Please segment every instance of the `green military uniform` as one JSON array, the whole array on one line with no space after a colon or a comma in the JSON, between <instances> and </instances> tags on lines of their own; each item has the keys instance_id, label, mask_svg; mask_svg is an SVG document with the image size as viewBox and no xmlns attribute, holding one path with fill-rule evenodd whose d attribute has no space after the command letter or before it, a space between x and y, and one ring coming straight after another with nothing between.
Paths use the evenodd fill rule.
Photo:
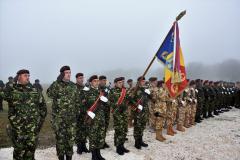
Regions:
<instances>
[{"instance_id":1,"label":"green military uniform","mask_svg":"<svg viewBox=\"0 0 240 160\"><path fill-rule=\"evenodd\" d=\"M58 81L53 82L49 88L47 90L47 94L49 97L53 99L52 110L52 126L56 136L56 148L59 159L61 159L66 155L67 157L71 157L73 153L73 146L75 141L76 117L79 111L79 103L80 105L79 97L79 93L76 86L73 82L70 81L66 82L61 79L56 80ZM64 73L64 69L62 66L61 73L62 74ZM65 70L70 70L70 68L68 69L65 68Z\"/></svg>"},{"instance_id":2,"label":"green military uniform","mask_svg":"<svg viewBox=\"0 0 240 160\"><path fill-rule=\"evenodd\" d=\"M197 105L196 116L195 121L198 123L202 122L201 121L201 117L203 110L204 103L205 99L204 92L203 88L201 84L201 80L199 79L197 79L196 82L196 91Z\"/></svg>"},{"instance_id":3,"label":"green military uniform","mask_svg":"<svg viewBox=\"0 0 240 160\"><path fill-rule=\"evenodd\" d=\"M82 154L82 152L89 152L86 147L87 138L88 132L88 126L84 123L87 112L87 107L84 103L85 93L89 88L86 87L82 85L76 84L80 94L80 102L81 102L79 110L80 112L77 116L77 120L76 137L76 143L78 147L78 151L76 151L80 154Z\"/></svg>"},{"instance_id":4,"label":"green military uniform","mask_svg":"<svg viewBox=\"0 0 240 160\"><path fill-rule=\"evenodd\" d=\"M25 85L14 83L16 84L9 84L7 88L5 89L4 94L4 99L10 104L9 107L8 117L11 127L11 138L14 149L13 154L13 160L34 160L34 155L37 145L38 136L47 112L46 105L42 94L38 92L36 88L35 88L29 83ZM25 74L22 72L18 72L20 76L20 74ZM19 70L22 71L27 71L25 70Z\"/></svg>"},{"instance_id":5,"label":"green military uniform","mask_svg":"<svg viewBox=\"0 0 240 160\"><path fill-rule=\"evenodd\" d=\"M135 95L134 93L131 97L131 104L132 102L134 106L135 104L135 111L133 111L134 123L134 131L135 147L140 150L141 146L147 147L147 144L144 143L142 139L144 130L149 119L149 106L148 108L149 95L145 92L145 88L143 87L138 87L136 90ZM137 79L140 80L140 77ZM141 109L137 108L140 107ZM135 90L134 88L133 91ZM137 103L140 102L139 104Z\"/></svg>"},{"instance_id":6,"label":"green military uniform","mask_svg":"<svg viewBox=\"0 0 240 160\"><path fill-rule=\"evenodd\" d=\"M0 96L0 111L3 111L3 97ZM4 91L3 90L5 87L5 85L1 79L0 82L0 91Z\"/></svg>"}]
</instances>

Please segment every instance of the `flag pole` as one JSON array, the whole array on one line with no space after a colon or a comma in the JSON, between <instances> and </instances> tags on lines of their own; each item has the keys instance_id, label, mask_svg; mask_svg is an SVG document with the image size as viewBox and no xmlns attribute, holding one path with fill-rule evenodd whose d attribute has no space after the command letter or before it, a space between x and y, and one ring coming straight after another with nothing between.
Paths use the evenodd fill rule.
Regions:
<instances>
[{"instance_id":1,"label":"flag pole","mask_svg":"<svg viewBox=\"0 0 240 160\"><path fill-rule=\"evenodd\" d=\"M145 76L153 63L156 58L156 54L158 53L156 53L148 65L144 72L142 76L142 78L145 77ZM186 14L186 10L183 11L176 17L176 21L178 21ZM162 45L162 43L160 47L161 49Z\"/></svg>"}]
</instances>

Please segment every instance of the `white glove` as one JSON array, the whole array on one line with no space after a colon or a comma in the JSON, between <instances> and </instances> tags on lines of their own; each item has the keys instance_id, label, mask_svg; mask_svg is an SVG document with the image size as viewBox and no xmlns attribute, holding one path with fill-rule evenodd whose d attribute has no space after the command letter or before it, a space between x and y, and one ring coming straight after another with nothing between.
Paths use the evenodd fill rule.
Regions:
<instances>
[{"instance_id":1,"label":"white glove","mask_svg":"<svg viewBox=\"0 0 240 160\"><path fill-rule=\"evenodd\" d=\"M107 87L105 90L106 93L109 93L109 89Z\"/></svg>"},{"instance_id":2,"label":"white glove","mask_svg":"<svg viewBox=\"0 0 240 160\"><path fill-rule=\"evenodd\" d=\"M182 105L185 105L185 102L183 101L181 101Z\"/></svg>"},{"instance_id":3,"label":"white glove","mask_svg":"<svg viewBox=\"0 0 240 160\"><path fill-rule=\"evenodd\" d=\"M198 91L199 90L195 89L195 92L198 93Z\"/></svg>"},{"instance_id":4,"label":"white glove","mask_svg":"<svg viewBox=\"0 0 240 160\"><path fill-rule=\"evenodd\" d=\"M85 86L83 89L85 91L89 91L90 89L89 88Z\"/></svg>"},{"instance_id":5,"label":"white glove","mask_svg":"<svg viewBox=\"0 0 240 160\"><path fill-rule=\"evenodd\" d=\"M142 111L143 107L143 106L139 104L137 108Z\"/></svg>"},{"instance_id":6,"label":"white glove","mask_svg":"<svg viewBox=\"0 0 240 160\"><path fill-rule=\"evenodd\" d=\"M87 113L93 120L95 116L95 115L96 114L90 111L88 111Z\"/></svg>"},{"instance_id":7,"label":"white glove","mask_svg":"<svg viewBox=\"0 0 240 160\"><path fill-rule=\"evenodd\" d=\"M101 96L100 99L101 101L106 103L107 101L108 103L108 99L104 96Z\"/></svg>"},{"instance_id":8,"label":"white glove","mask_svg":"<svg viewBox=\"0 0 240 160\"><path fill-rule=\"evenodd\" d=\"M150 90L149 89L145 89L144 92L149 95L150 95Z\"/></svg>"}]
</instances>

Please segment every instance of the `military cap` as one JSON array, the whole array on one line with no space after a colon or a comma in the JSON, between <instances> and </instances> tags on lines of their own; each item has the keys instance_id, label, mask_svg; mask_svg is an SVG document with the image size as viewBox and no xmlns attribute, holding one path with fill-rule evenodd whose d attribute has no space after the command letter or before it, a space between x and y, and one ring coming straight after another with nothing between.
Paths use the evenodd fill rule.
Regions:
<instances>
[{"instance_id":1,"label":"military cap","mask_svg":"<svg viewBox=\"0 0 240 160\"><path fill-rule=\"evenodd\" d=\"M100 77L99 75L99 80L106 80L107 79L106 76L102 75Z\"/></svg>"},{"instance_id":2,"label":"military cap","mask_svg":"<svg viewBox=\"0 0 240 160\"><path fill-rule=\"evenodd\" d=\"M7 80L13 80L13 77L11 76L7 78L9 79Z\"/></svg>"},{"instance_id":3,"label":"military cap","mask_svg":"<svg viewBox=\"0 0 240 160\"><path fill-rule=\"evenodd\" d=\"M157 77L150 77L149 80L151 82L158 80L157 79Z\"/></svg>"},{"instance_id":4,"label":"military cap","mask_svg":"<svg viewBox=\"0 0 240 160\"><path fill-rule=\"evenodd\" d=\"M81 76L85 76L84 75L83 73L77 73L75 77L77 78Z\"/></svg>"},{"instance_id":5,"label":"military cap","mask_svg":"<svg viewBox=\"0 0 240 160\"><path fill-rule=\"evenodd\" d=\"M96 75L94 75L89 78L89 82L91 82L96 79L98 79L98 76Z\"/></svg>"},{"instance_id":6,"label":"military cap","mask_svg":"<svg viewBox=\"0 0 240 160\"><path fill-rule=\"evenodd\" d=\"M191 80L189 84L191 86L195 84L195 81L193 80Z\"/></svg>"},{"instance_id":7,"label":"military cap","mask_svg":"<svg viewBox=\"0 0 240 160\"><path fill-rule=\"evenodd\" d=\"M139 76L141 77L138 77L137 81L144 80L145 80L145 77Z\"/></svg>"},{"instance_id":8,"label":"military cap","mask_svg":"<svg viewBox=\"0 0 240 160\"><path fill-rule=\"evenodd\" d=\"M19 70L17 73L18 76L22 74L29 74L29 71L25 69L21 69L23 70Z\"/></svg>"},{"instance_id":9,"label":"military cap","mask_svg":"<svg viewBox=\"0 0 240 160\"><path fill-rule=\"evenodd\" d=\"M127 82L129 83L134 81L132 79L128 79Z\"/></svg>"},{"instance_id":10,"label":"military cap","mask_svg":"<svg viewBox=\"0 0 240 160\"><path fill-rule=\"evenodd\" d=\"M36 79L35 82L38 83L39 81L39 79Z\"/></svg>"},{"instance_id":11,"label":"military cap","mask_svg":"<svg viewBox=\"0 0 240 160\"><path fill-rule=\"evenodd\" d=\"M114 79L114 83L117 83L118 81L122 81L126 78L123 77L119 77Z\"/></svg>"},{"instance_id":12,"label":"military cap","mask_svg":"<svg viewBox=\"0 0 240 160\"><path fill-rule=\"evenodd\" d=\"M70 70L70 67L68 66L63 66L62 68L61 66L60 72L62 73L67 70Z\"/></svg>"}]
</instances>

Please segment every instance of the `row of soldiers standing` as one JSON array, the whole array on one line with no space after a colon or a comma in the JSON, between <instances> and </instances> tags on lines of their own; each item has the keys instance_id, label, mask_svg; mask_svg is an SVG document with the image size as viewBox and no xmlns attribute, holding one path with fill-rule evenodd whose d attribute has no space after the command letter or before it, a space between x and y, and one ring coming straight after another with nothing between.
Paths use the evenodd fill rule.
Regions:
<instances>
[{"instance_id":1,"label":"row of soldiers standing","mask_svg":"<svg viewBox=\"0 0 240 160\"><path fill-rule=\"evenodd\" d=\"M240 107L240 90L232 84L216 82L217 83L199 80L189 82L189 87L180 95L174 99L170 98L163 81L158 81L156 77L151 77L147 86L144 77L139 77L136 87L132 87L132 80L128 80L129 88L125 88L124 83L124 77L115 78L114 83L114 88L106 85L107 77L94 75L88 79L88 85L84 84L84 76L81 72L76 75L76 84L70 81L71 75L71 71L69 66L63 66L60 70L60 74L57 79L50 86L47 91L47 95L53 100L52 107L52 126L54 130L56 139L56 147L58 158L62 160L66 159L71 160L73 153L73 144L77 143L77 153L80 154L91 151L93 160L105 159L101 155L100 150L109 147L105 140L110 118L110 112L112 113L115 133L114 134L114 144L119 155L130 152L124 146L128 130L128 126L133 124L134 130L135 147L138 149L149 146L143 140L143 135L146 125L149 120L150 125L156 132L156 140L163 141L167 140L162 134L165 124L167 129L167 134L172 136L177 133L173 128L174 124L177 123L177 130L183 132L197 122L199 123L204 118L213 117L213 114L218 115L220 112L227 111L233 106ZM14 148L13 159L34 159L34 155L37 143L39 133L47 113L46 104L41 92L36 86L31 85L29 81L29 70L19 70L15 78L16 82L9 85L2 91L0 97L8 101L9 109L9 120L11 125L12 139ZM89 140L89 150L86 145L87 139Z\"/></svg>"}]
</instances>

